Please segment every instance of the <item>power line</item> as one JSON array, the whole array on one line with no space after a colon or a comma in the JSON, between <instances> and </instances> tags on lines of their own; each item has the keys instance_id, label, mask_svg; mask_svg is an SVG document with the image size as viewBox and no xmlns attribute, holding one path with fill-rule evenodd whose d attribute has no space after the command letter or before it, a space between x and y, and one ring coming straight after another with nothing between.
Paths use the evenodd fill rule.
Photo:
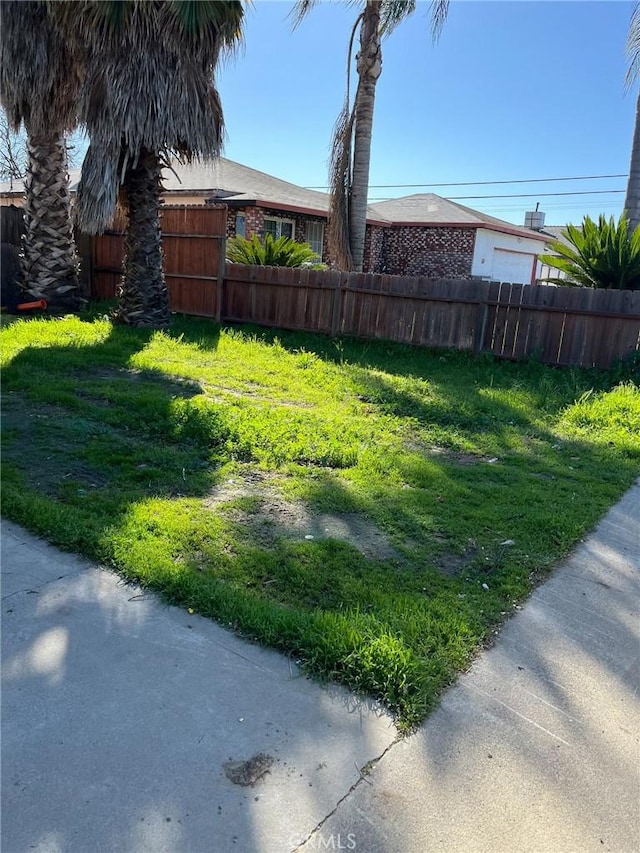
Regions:
<instances>
[{"instance_id":1,"label":"power line","mask_svg":"<svg viewBox=\"0 0 640 853\"><path fill-rule=\"evenodd\" d=\"M470 199L493 198L536 198L541 197L564 196L589 195L612 194L623 194L626 190L599 190L595 191L579 191L567 192L545 193L521 194L511 194L487 196L453 196L449 199Z\"/></svg>"},{"instance_id":2,"label":"power line","mask_svg":"<svg viewBox=\"0 0 640 853\"><path fill-rule=\"evenodd\" d=\"M370 185L369 189L388 188L414 188L437 187L472 186L510 184L554 182L562 181L595 180L615 178L628 178L628 174L612 174L610 175L601 175L531 179L484 181L455 182L445 183L421 183L374 185ZM331 188L326 185L319 186L307 186L306 189L326 190Z\"/></svg>"},{"instance_id":3,"label":"power line","mask_svg":"<svg viewBox=\"0 0 640 853\"><path fill-rule=\"evenodd\" d=\"M533 198L550 197L607 194L623 194L626 190L598 190L596 191L581 191L567 192L545 193L519 194L487 195L461 196L449 196L447 200L467 200L490 199L515 198ZM397 199L389 197L373 197L368 201L393 201Z\"/></svg>"},{"instance_id":4,"label":"power line","mask_svg":"<svg viewBox=\"0 0 640 853\"><path fill-rule=\"evenodd\" d=\"M490 204L481 206L483 212L501 211L522 212L522 205L515 206L507 204L505 205ZM555 203L545 204L544 210L547 214L562 210L576 210L576 203L565 203ZM603 201L599 206L600 213L609 210L620 210L620 201L614 202Z\"/></svg>"}]
</instances>

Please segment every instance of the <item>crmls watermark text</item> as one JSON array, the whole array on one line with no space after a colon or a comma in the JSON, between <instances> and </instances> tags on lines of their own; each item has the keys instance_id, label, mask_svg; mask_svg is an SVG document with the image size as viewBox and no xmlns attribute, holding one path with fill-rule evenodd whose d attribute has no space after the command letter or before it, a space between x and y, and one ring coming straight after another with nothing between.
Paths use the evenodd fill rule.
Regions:
<instances>
[{"instance_id":1,"label":"crmls watermark text","mask_svg":"<svg viewBox=\"0 0 640 853\"><path fill-rule=\"evenodd\" d=\"M329 835L319 833L314 835L308 840L305 848L314 851L357 851L357 841L354 833L340 834L342 833L333 833Z\"/></svg>"}]
</instances>

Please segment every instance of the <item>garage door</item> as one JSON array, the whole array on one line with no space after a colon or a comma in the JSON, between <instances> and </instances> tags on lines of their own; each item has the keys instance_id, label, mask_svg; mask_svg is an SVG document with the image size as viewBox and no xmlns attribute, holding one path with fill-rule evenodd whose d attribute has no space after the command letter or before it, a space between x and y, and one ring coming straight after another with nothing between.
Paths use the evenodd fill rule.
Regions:
<instances>
[{"instance_id":1,"label":"garage door","mask_svg":"<svg viewBox=\"0 0 640 853\"><path fill-rule=\"evenodd\" d=\"M494 249L493 255L492 276L493 280L512 283L531 284L533 266L535 259L535 255L499 249Z\"/></svg>"}]
</instances>

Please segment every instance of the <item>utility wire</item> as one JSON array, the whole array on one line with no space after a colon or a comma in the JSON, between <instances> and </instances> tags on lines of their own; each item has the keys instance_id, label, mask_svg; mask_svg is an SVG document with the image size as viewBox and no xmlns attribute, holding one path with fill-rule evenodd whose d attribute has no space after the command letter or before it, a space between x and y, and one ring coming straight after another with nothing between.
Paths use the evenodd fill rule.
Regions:
<instances>
[{"instance_id":1,"label":"utility wire","mask_svg":"<svg viewBox=\"0 0 640 853\"><path fill-rule=\"evenodd\" d=\"M616 178L628 178L628 174L614 174L610 175L601 175L532 179L501 180L491 181L471 181L465 182L406 184L380 185L370 185L369 189L386 188L412 188L462 186L473 186L507 184L536 183L581 180L590 180ZM304 187L307 189L326 190L331 188L325 184L321 186L310 186Z\"/></svg>"},{"instance_id":2,"label":"utility wire","mask_svg":"<svg viewBox=\"0 0 640 853\"><path fill-rule=\"evenodd\" d=\"M623 194L626 190L598 190L596 191L581 191L567 192L545 193L519 194L487 195L459 196L447 196L448 200L467 200L490 199L515 198L531 198L550 197L607 194ZM399 199L388 197L373 197L368 201L394 201Z\"/></svg>"},{"instance_id":3,"label":"utility wire","mask_svg":"<svg viewBox=\"0 0 640 853\"><path fill-rule=\"evenodd\" d=\"M626 190L599 190L595 191L579 191L567 192L545 193L521 194L511 194L487 196L465 196L449 197L452 199L470 199L493 198L530 198L560 196L590 195L601 194L623 194Z\"/></svg>"}]
</instances>

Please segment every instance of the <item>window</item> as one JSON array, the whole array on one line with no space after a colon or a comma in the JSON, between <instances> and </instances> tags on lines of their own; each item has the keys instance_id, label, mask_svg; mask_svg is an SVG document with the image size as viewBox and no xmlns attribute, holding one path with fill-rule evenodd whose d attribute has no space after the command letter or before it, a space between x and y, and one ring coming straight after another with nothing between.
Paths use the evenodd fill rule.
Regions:
<instances>
[{"instance_id":1,"label":"window","mask_svg":"<svg viewBox=\"0 0 640 853\"><path fill-rule=\"evenodd\" d=\"M324 223L320 222L308 221L306 225L306 242L310 244L314 252L322 259L323 249Z\"/></svg>"},{"instance_id":2,"label":"window","mask_svg":"<svg viewBox=\"0 0 640 853\"><path fill-rule=\"evenodd\" d=\"M265 217L263 221L263 226L264 234L272 234L275 240L283 236L294 240L295 226L293 220L289 220L270 217Z\"/></svg>"},{"instance_id":3,"label":"window","mask_svg":"<svg viewBox=\"0 0 640 853\"><path fill-rule=\"evenodd\" d=\"M237 237L246 237L246 221L245 214L238 213L236 216L235 225L235 233Z\"/></svg>"}]
</instances>

